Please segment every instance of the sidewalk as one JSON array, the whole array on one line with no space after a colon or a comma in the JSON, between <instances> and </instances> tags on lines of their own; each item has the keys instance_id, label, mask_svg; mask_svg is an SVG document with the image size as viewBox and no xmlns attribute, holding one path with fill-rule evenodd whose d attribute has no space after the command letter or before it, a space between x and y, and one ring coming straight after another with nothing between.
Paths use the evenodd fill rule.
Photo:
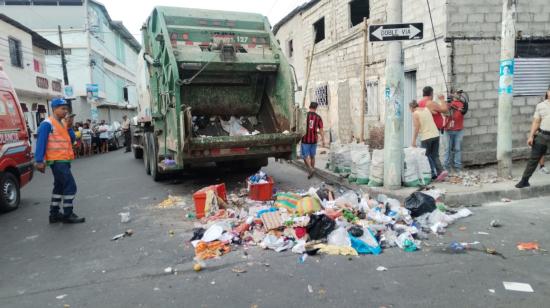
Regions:
<instances>
[{"instance_id":1,"label":"sidewalk","mask_svg":"<svg viewBox=\"0 0 550 308\"><path fill-rule=\"evenodd\" d=\"M550 195L550 175L543 174L537 170L530 180L531 187L522 189L518 189L513 186L519 181L527 161L515 161L513 165L513 180L496 178L496 165L490 165L482 167L468 168L463 173L463 178L453 177L449 177L445 182L429 184L436 188L445 191L445 204L451 206L464 206L479 205L489 202L500 201L505 198L507 199L516 200L540 197ZM389 190L382 187L369 187L365 185L350 184L347 179L338 174L332 172L326 168L329 158L329 150L325 148L318 148L316 159L316 175L328 183L337 183L349 189L366 192L372 195L385 194L388 196L402 201L418 188L404 188L395 190ZM305 170L305 166L302 160L297 160L292 163Z\"/></svg>"}]
</instances>

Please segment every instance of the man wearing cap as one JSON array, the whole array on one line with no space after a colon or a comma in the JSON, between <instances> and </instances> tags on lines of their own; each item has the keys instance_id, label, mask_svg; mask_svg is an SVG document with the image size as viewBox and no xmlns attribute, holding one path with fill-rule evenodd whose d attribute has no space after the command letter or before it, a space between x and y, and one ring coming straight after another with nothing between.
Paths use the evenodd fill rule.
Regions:
<instances>
[{"instance_id":1,"label":"man wearing cap","mask_svg":"<svg viewBox=\"0 0 550 308\"><path fill-rule=\"evenodd\" d=\"M35 153L36 169L44 174L47 165L51 167L54 178L54 184L51 201L50 210L49 223L55 223L59 222L68 223L83 223L86 219L77 216L73 211L73 201L75 197L77 189L76 183L71 172L71 162L74 158L74 154L72 146L75 139L75 134L71 127L66 124L64 120L68 113L68 104L63 98L57 98L52 100L51 105L53 115L41 123L39 127ZM63 214L60 209L61 203L63 206Z\"/></svg>"}]
</instances>

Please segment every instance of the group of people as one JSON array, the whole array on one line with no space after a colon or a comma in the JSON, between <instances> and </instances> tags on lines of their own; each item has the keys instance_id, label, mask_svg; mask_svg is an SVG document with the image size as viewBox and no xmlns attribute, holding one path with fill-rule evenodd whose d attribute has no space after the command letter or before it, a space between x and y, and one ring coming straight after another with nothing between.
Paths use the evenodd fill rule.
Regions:
<instances>
[{"instance_id":1,"label":"group of people","mask_svg":"<svg viewBox=\"0 0 550 308\"><path fill-rule=\"evenodd\" d=\"M410 109L412 113L413 125L412 147L417 147L417 138L420 137L420 143L422 147L426 149L426 153L432 170L432 178L437 181L442 181L448 176L448 172L452 167L457 172L462 171L462 157L461 153L464 124L464 116L468 110L468 101L458 93L453 94L450 102L448 103L444 95L438 95L438 102L434 101L434 91L432 87L426 86L423 90L423 98L418 101L414 100L409 104ZM443 135L446 140L447 145L445 155L443 166L440 161L440 140Z\"/></svg>"},{"instance_id":2,"label":"group of people","mask_svg":"<svg viewBox=\"0 0 550 308\"><path fill-rule=\"evenodd\" d=\"M76 159L82 156L90 156L94 154L109 153L109 142L111 133L109 124L104 120L98 122L88 119L84 122L73 122L75 114L69 114L66 118L67 125L72 128L75 134L75 141L73 144L73 150ZM130 123L126 115L124 114L122 128L124 134L126 146L126 152L129 152L130 145L128 136Z\"/></svg>"}]
</instances>

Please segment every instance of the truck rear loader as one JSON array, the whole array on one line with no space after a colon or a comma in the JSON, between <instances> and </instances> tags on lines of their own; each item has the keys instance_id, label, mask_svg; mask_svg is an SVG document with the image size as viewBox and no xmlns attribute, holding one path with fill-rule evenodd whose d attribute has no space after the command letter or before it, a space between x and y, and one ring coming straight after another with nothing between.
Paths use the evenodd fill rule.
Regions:
<instances>
[{"instance_id":1,"label":"truck rear loader","mask_svg":"<svg viewBox=\"0 0 550 308\"><path fill-rule=\"evenodd\" d=\"M170 7L156 7L142 28L143 46L138 65L138 78L139 114L132 128L132 145L135 158L143 158L146 170L157 181L165 174L183 170L197 164L210 163L238 165L252 169L266 165L269 157L293 159L300 136L297 125L299 112L294 102L295 92L295 81L292 67L287 62L272 32L267 18L259 14L216 11Z\"/></svg>"}]
</instances>

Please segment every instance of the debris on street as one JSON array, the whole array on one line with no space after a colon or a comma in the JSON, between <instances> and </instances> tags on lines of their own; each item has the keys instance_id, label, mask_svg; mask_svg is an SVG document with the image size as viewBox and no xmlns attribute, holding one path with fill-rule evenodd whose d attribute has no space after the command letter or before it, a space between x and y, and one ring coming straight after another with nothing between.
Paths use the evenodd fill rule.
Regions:
<instances>
[{"instance_id":1,"label":"debris on street","mask_svg":"<svg viewBox=\"0 0 550 308\"><path fill-rule=\"evenodd\" d=\"M133 233L134 233L132 229L128 229L123 233L118 234L112 237L111 240L111 241L115 241L121 239L125 237L129 237L133 235Z\"/></svg>"},{"instance_id":2,"label":"debris on street","mask_svg":"<svg viewBox=\"0 0 550 308\"><path fill-rule=\"evenodd\" d=\"M504 288L507 290L514 291L523 292L527 292L531 293L534 292L534 291L530 284L526 283L513 282L509 282L503 281Z\"/></svg>"},{"instance_id":3,"label":"debris on street","mask_svg":"<svg viewBox=\"0 0 550 308\"><path fill-rule=\"evenodd\" d=\"M413 252L422 249L422 241L428 239L430 234L438 235L445 233L447 227L455 221L472 215L471 211L465 208L449 210L443 203L444 192L433 189L427 189L415 192L403 203L381 194L374 198L366 194L361 195L353 191L335 190L326 184L304 191L278 191L271 186L276 184L264 173L258 173L246 179L248 190L230 194L227 199L224 183L201 189L193 195L198 222L193 230L193 235L190 241L195 250L195 261L197 262L220 257L239 247L247 248L253 246L277 252L290 251L300 255L298 263L304 263L307 257L322 254L348 256L357 256L363 254L379 255L386 249L397 247L406 252ZM269 199L264 201L260 198L251 198L250 190L253 185L269 185ZM198 272L202 267L196 263L193 268ZM459 243L455 243L456 249L465 248ZM388 270L380 266L377 270Z\"/></svg>"},{"instance_id":4,"label":"debris on street","mask_svg":"<svg viewBox=\"0 0 550 308\"><path fill-rule=\"evenodd\" d=\"M118 214L121 216L121 223L128 223L130 220L130 213L128 212L122 212Z\"/></svg>"},{"instance_id":5,"label":"debris on street","mask_svg":"<svg viewBox=\"0 0 550 308\"><path fill-rule=\"evenodd\" d=\"M167 198L157 205L157 208L166 209L166 208L181 207L185 206L185 202L182 197L169 195Z\"/></svg>"},{"instance_id":6,"label":"debris on street","mask_svg":"<svg viewBox=\"0 0 550 308\"><path fill-rule=\"evenodd\" d=\"M518 250L522 251L527 250L539 250L539 246L538 242L519 242L517 246Z\"/></svg>"}]
</instances>

